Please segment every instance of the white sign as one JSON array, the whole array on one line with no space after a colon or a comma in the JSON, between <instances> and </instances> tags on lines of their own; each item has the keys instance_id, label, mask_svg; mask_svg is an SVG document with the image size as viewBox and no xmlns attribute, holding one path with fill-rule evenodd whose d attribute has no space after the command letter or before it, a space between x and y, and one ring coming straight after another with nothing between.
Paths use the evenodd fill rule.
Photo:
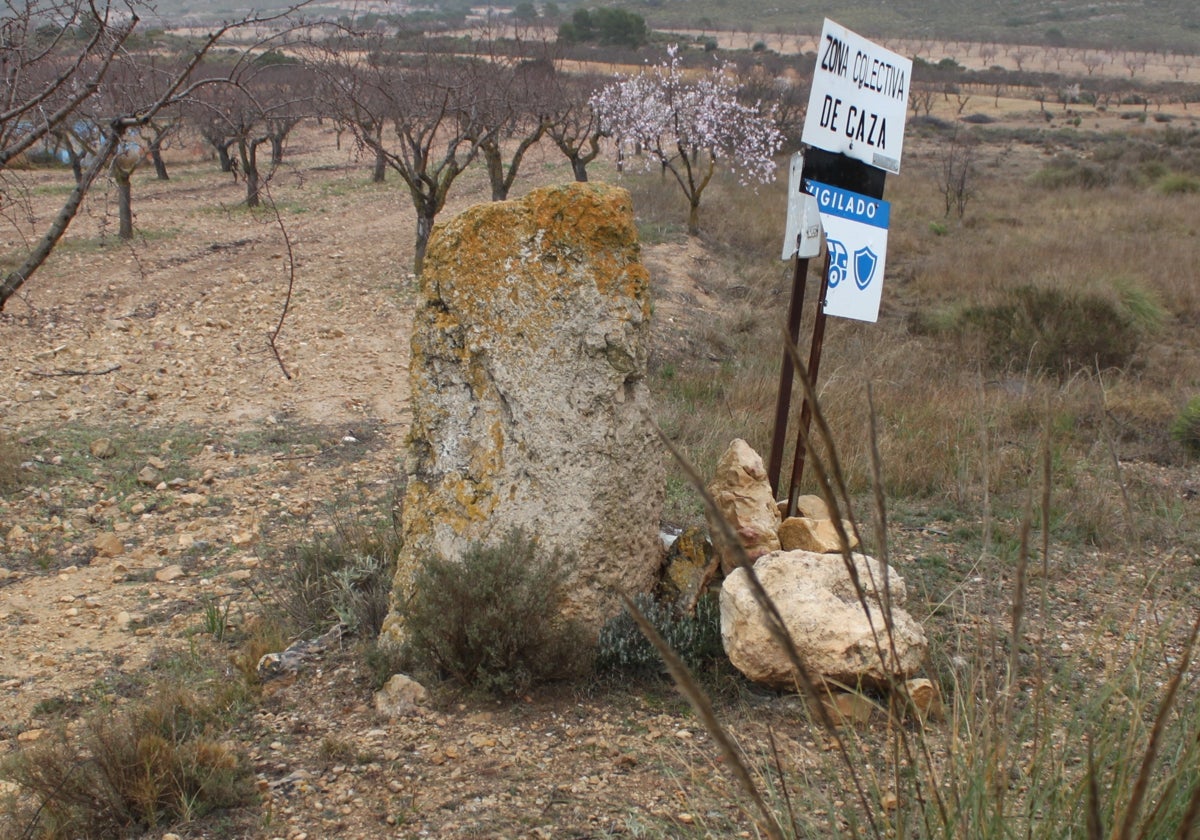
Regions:
<instances>
[{"instance_id":1,"label":"white sign","mask_svg":"<svg viewBox=\"0 0 1200 840\"><path fill-rule=\"evenodd\" d=\"M909 89L912 73L912 61L888 50L825 18L802 138L802 143L846 156L893 173L899 173Z\"/></svg>"},{"instance_id":2,"label":"white sign","mask_svg":"<svg viewBox=\"0 0 1200 840\"><path fill-rule=\"evenodd\" d=\"M810 180L804 184L806 190L817 199L825 231L829 262L828 287L824 312L829 315L871 322L877 321L882 291L890 216L890 203Z\"/></svg>"},{"instance_id":3,"label":"white sign","mask_svg":"<svg viewBox=\"0 0 1200 840\"><path fill-rule=\"evenodd\" d=\"M791 157L788 196L787 218L781 259L787 260L794 256L800 259L807 259L818 256L821 252L823 229L817 199L803 188L802 172L804 160L803 153L797 152Z\"/></svg>"}]
</instances>

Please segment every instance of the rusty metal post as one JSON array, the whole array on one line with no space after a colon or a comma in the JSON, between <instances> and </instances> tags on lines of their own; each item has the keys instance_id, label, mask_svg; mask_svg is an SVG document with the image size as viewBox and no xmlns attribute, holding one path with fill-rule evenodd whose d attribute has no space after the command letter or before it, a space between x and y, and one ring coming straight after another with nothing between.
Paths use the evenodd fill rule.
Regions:
<instances>
[{"instance_id":1,"label":"rusty metal post","mask_svg":"<svg viewBox=\"0 0 1200 840\"><path fill-rule=\"evenodd\" d=\"M784 347L768 470L768 476L775 498L779 498L780 478L791 400L791 393L794 376L794 368L790 352ZM792 290L787 319L787 331L793 346L798 344L809 259L796 258Z\"/></svg>"},{"instance_id":2,"label":"rusty metal post","mask_svg":"<svg viewBox=\"0 0 1200 840\"><path fill-rule=\"evenodd\" d=\"M830 255L827 250L822 272L820 289L809 357L807 373L815 395L824 338L826 320L825 307L828 290L828 279L830 267ZM810 431L813 408L806 396L803 403L797 435L788 498L787 517L795 516L798 493L805 465L806 453L804 442Z\"/></svg>"}]
</instances>

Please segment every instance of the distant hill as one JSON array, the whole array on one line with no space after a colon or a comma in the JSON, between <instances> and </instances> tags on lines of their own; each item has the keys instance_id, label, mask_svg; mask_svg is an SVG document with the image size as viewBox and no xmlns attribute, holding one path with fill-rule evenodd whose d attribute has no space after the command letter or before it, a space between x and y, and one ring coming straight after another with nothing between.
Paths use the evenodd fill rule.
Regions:
<instances>
[{"instance_id":1,"label":"distant hill","mask_svg":"<svg viewBox=\"0 0 1200 840\"><path fill-rule=\"evenodd\" d=\"M865 36L927 37L945 40L998 41L1037 45L1080 45L1126 49L1168 48L1177 51L1200 52L1200 5L1194 0L961 0L827 0L821 4L799 0L641 0L627 4L657 24L681 25L701 21L726 29L744 29L748 24L764 32L819 26L823 17L829 17Z\"/></svg>"},{"instance_id":2,"label":"distant hill","mask_svg":"<svg viewBox=\"0 0 1200 840\"><path fill-rule=\"evenodd\" d=\"M866 36L1009 42L1032 45L1079 46L1200 53L1200 5L1194 0L940 0L826 0L820 4L802 0L631 0L621 3L560 0L556 4L563 20L577 7L617 6L643 15L655 28L720 29L740 31L748 28L764 33L817 29L826 15ZM252 4L242 0L159 0L158 13L167 24L237 17L250 9L282 8L286 0L261 0ZM402 2L317 0L305 10L311 16L402 13L419 8ZM487 3L466 0L432 0L420 9L461 14L470 10L486 11ZM515 2L493 4L496 13L505 13ZM546 0L535 0L534 7L544 11Z\"/></svg>"}]
</instances>

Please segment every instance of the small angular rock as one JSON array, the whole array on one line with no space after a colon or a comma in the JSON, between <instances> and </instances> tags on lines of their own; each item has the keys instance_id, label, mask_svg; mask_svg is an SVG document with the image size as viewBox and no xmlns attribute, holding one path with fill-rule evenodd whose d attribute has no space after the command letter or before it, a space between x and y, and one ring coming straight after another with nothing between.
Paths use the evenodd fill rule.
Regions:
<instances>
[{"instance_id":1,"label":"small angular rock","mask_svg":"<svg viewBox=\"0 0 1200 840\"><path fill-rule=\"evenodd\" d=\"M105 459L113 457L117 454L116 448L110 438L97 438L89 444L90 451L93 456L99 459Z\"/></svg>"},{"instance_id":2,"label":"small angular rock","mask_svg":"<svg viewBox=\"0 0 1200 840\"><path fill-rule=\"evenodd\" d=\"M108 558L118 556L124 553L125 549L124 543L115 533L105 532L97 536L93 541L92 545L99 556Z\"/></svg>"},{"instance_id":3,"label":"small angular rock","mask_svg":"<svg viewBox=\"0 0 1200 840\"><path fill-rule=\"evenodd\" d=\"M418 706L424 705L428 699L428 693L424 686L404 674L394 674L375 696L374 701L377 712L387 717L399 717L413 714Z\"/></svg>"},{"instance_id":4,"label":"small angular rock","mask_svg":"<svg viewBox=\"0 0 1200 840\"><path fill-rule=\"evenodd\" d=\"M183 577L185 573L181 566L177 564L173 564L162 568L156 571L154 576L156 581L163 583L171 582Z\"/></svg>"}]
</instances>

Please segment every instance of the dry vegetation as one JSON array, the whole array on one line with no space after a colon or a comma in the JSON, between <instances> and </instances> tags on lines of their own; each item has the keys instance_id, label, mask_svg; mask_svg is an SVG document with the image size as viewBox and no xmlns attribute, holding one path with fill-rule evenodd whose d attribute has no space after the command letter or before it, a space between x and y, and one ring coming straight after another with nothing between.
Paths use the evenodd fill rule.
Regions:
<instances>
[{"instance_id":1,"label":"dry vegetation","mask_svg":"<svg viewBox=\"0 0 1200 840\"><path fill-rule=\"evenodd\" d=\"M912 132L902 174L887 185L894 206L883 314L877 325L832 321L818 390L870 550L889 554L933 640L929 670L946 697L943 719L897 725L880 706L866 726L826 732L794 698L762 694L713 664L702 677L784 836L1096 837L1125 824L1144 837L1187 836L1197 772L1197 686L1188 633L1200 607L1200 468L1196 459L1200 382L1200 297L1194 273L1200 193L1171 186L1200 176L1195 128L1136 129L1136 143L1079 135L1070 144L1037 132L982 135L965 215L946 218L940 176L948 139L934 130ZM73 393L77 403L32 393L10 374L0 441L0 536L82 507L106 528L153 504L177 517L155 526L175 540L192 514L133 481L135 463L100 474L81 456L89 440L131 423L149 453L169 434L199 477L216 451L242 459L220 476L221 510L257 509L263 543L251 550L190 554L194 577L218 577L253 554L256 592L229 617L232 594L187 599L183 621L147 629L162 648L147 671L107 675L89 690L61 689L6 726L6 775L41 793L71 792L38 826L70 837L90 812L95 828L160 829L184 818L186 837L453 836L697 837L757 836L770 819L751 811L695 719L654 676L629 688L603 674L503 703L443 686L428 717L384 725L369 710L370 691L394 664L369 646L341 651L291 683L261 685L251 663L323 618L378 620L376 548L397 503L389 493L404 418L399 398L371 396L373 377L351 375L365 348L349 345L380 299L403 308L410 225L394 184L379 187L343 152L331 166L331 132L311 129L273 192L302 246L301 289L281 350L302 377L285 386L260 345L268 307L253 278L278 276L280 249L267 222L216 206L213 165L190 159L169 186L135 186L142 240L128 251L99 246L103 195L31 292L30 307L0 321L8 358L28 361L65 331L78 346L63 365L152 353L181 377L170 387L149 374L126 397ZM721 181L706 195L699 240L685 236L683 198L655 174L627 174L657 291L652 381L661 427L704 474L735 435L767 452L790 268L776 260L783 223L783 184L751 193ZM67 563L86 562L90 532L5 546L15 577L53 582ZM114 310L135 312L158 298L171 316L166 332L122 333L121 345L88 345ZM226 240L253 238L254 246L220 267L223 284L193 282L212 233L189 231L196 219ZM678 469L668 485L671 524L698 522L701 501ZM873 420L890 520L883 536L870 536ZM77 790L73 764L114 770L99 797ZM345 455L338 438L380 420L379 446ZM524 187L569 173L550 152L532 162ZM21 836L37 805L12 801L2 836ZM456 197L459 207L486 194L478 172ZM110 287L92 298L80 268L105 277ZM252 340L223 364L204 353ZM255 774L261 796L245 807L247 780ZM66 461L12 468L57 451ZM31 746L16 739L37 727L49 732ZM139 536L173 560L178 547ZM185 329L209 338L176 349ZM203 699L171 690L183 682L202 689ZM66 175L37 173L40 190ZM110 649L138 644L126 633ZM360 518L363 530L333 527ZM593 177L617 178L606 164Z\"/></svg>"}]
</instances>

